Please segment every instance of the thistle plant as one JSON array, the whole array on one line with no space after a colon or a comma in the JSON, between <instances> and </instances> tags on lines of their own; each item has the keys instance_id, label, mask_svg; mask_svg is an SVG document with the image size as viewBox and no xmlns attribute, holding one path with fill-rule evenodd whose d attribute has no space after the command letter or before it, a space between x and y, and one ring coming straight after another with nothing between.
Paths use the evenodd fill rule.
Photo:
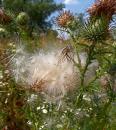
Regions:
<instances>
[{"instance_id":1,"label":"thistle plant","mask_svg":"<svg viewBox=\"0 0 116 130\"><path fill-rule=\"evenodd\" d=\"M74 104L76 108L80 108L83 112L83 107L85 107L84 102L84 98L86 94L91 97L92 111L90 112L88 117L84 116L86 117L85 122L83 119L82 123L84 123L83 126L80 126L80 129L91 129L102 130L105 128L110 129L110 125L106 125L106 119L108 115L108 113L107 113L109 109L112 105L111 105L115 98L115 91L116 79L110 72L109 74L109 70L112 65L112 60L111 58L107 59L106 57L113 57L115 56L115 52L113 48L113 42L114 42L111 36L109 29L109 25L116 10L115 5L115 1L111 1L110 0L111 4L108 4L109 1L105 0L103 1L101 0L91 7L88 11L90 14L90 18L85 21L84 23L80 23L80 20L75 18L75 20L70 21L70 25L67 26L60 26L62 25L58 23L62 17L63 20L63 15L58 16L56 20L58 21L57 24L62 28L58 30L64 31L68 33L72 39L73 42L70 45L72 46L74 55L78 56L77 57L77 62L74 57L73 59L70 58L79 71L80 75L80 86L77 90L76 94L74 95L77 97ZM94 75L88 84L85 84L85 81L87 81L86 77L88 73L88 71L93 62L94 62L97 61L98 65L95 69L94 74ZM80 56L81 52L86 52L86 61L84 65L82 65L82 60ZM102 9L107 7L110 11L104 12ZM94 120L92 125L90 120L90 119ZM103 103L100 103L100 100L104 100ZM68 21L65 21L66 25L67 25ZM115 74L116 73L115 69L113 69ZM102 88L104 87L102 86L108 86L106 87ZM105 94L106 95L102 97L103 94L104 95ZM101 121L96 121L99 119ZM97 105L96 107L93 105ZM97 111L96 109L98 109L98 113ZM101 95L101 98L99 98L100 96ZM99 93L101 93L102 90L102 94ZM79 33L74 33L77 32ZM96 89L95 86L97 87ZM65 16L64 19L65 20Z\"/></svg>"},{"instance_id":2,"label":"thistle plant","mask_svg":"<svg viewBox=\"0 0 116 130\"><path fill-rule=\"evenodd\" d=\"M0 61L0 69L5 71L0 71L0 95L1 99L0 106L2 111L0 113L0 128L4 130L115 130L115 109L116 75L116 41L113 39L111 31L115 27L110 24L112 21L112 17L115 13L115 1L111 0L98 0L88 11L91 16L87 19L83 19L79 17L74 16L70 11L64 11L56 18L56 22L60 30L69 34L71 40L67 46L61 49L61 48L53 49L55 48L50 48L50 50L38 49L36 51L30 52L21 42L15 46L14 44L11 52L6 54L1 51ZM26 21L22 21L19 17L17 22L21 22L21 26L28 23L28 19L26 15ZM103 12L106 8L111 11ZM23 13L24 18L26 14ZM3 74L5 74L3 79Z\"/></svg>"}]
</instances>

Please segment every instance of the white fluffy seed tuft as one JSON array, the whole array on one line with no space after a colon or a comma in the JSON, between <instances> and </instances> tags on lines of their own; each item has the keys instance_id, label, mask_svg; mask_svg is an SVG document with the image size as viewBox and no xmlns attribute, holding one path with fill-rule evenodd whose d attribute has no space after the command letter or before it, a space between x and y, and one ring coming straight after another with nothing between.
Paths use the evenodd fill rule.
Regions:
<instances>
[{"instance_id":1,"label":"white fluffy seed tuft","mask_svg":"<svg viewBox=\"0 0 116 130\"><path fill-rule=\"evenodd\" d=\"M45 96L51 99L52 98L58 100L62 98L69 90L73 90L79 81L78 80L79 77L77 71L76 73L76 69L72 63L66 60L60 63L58 63L59 59L59 51L53 51L45 53L44 51L37 52L33 54L28 54L23 47L21 47L16 50L16 55L13 60L12 63L13 69L13 74L15 78L16 82L22 85L26 86L26 88L32 89L36 91L37 92L41 92L45 94Z\"/></svg>"}]
</instances>

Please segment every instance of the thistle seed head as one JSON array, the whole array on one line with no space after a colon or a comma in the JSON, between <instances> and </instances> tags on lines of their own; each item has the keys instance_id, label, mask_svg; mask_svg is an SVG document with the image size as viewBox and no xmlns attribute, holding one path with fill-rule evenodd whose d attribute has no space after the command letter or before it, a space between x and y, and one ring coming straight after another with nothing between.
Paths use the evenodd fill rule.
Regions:
<instances>
[{"instance_id":1,"label":"thistle seed head","mask_svg":"<svg viewBox=\"0 0 116 130\"><path fill-rule=\"evenodd\" d=\"M112 16L112 15L116 14L116 0L96 0L95 4L94 4L87 10L91 17L98 17L105 16L105 18L108 18L106 19L111 20Z\"/></svg>"},{"instance_id":2,"label":"thistle seed head","mask_svg":"<svg viewBox=\"0 0 116 130\"><path fill-rule=\"evenodd\" d=\"M56 21L58 25L59 26L64 28L68 26L68 25L74 18L73 14L69 11L64 11L60 13L60 14L56 19Z\"/></svg>"}]
</instances>

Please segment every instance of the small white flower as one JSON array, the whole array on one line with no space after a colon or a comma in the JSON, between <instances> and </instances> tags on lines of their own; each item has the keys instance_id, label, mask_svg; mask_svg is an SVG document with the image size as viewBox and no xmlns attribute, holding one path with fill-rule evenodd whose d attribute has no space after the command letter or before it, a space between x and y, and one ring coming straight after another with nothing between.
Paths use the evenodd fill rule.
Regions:
<instances>
[{"instance_id":1,"label":"small white flower","mask_svg":"<svg viewBox=\"0 0 116 130\"><path fill-rule=\"evenodd\" d=\"M10 45L12 48L13 44L14 43L9 43L9 47Z\"/></svg>"},{"instance_id":2,"label":"small white flower","mask_svg":"<svg viewBox=\"0 0 116 130\"><path fill-rule=\"evenodd\" d=\"M116 46L116 42L114 42L113 45L114 48Z\"/></svg>"},{"instance_id":3,"label":"small white flower","mask_svg":"<svg viewBox=\"0 0 116 130\"><path fill-rule=\"evenodd\" d=\"M42 109L46 108L45 107L44 104L41 108Z\"/></svg>"},{"instance_id":4,"label":"small white flower","mask_svg":"<svg viewBox=\"0 0 116 130\"><path fill-rule=\"evenodd\" d=\"M0 32L5 32L6 30L4 28L0 28Z\"/></svg>"},{"instance_id":5,"label":"small white flower","mask_svg":"<svg viewBox=\"0 0 116 130\"><path fill-rule=\"evenodd\" d=\"M91 101L90 97L86 95L83 95L83 99L86 101Z\"/></svg>"},{"instance_id":6,"label":"small white flower","mask_svg":"<svg viewBox=\"0 0 116 130\"><path fill-rule=\"evenodd\" d=\"M37 110L40 110L41 109L40 105L38 108L37 106Z\"/></svg>"},{"instance_id":7,"label":"small white flower","mask_svg":"<svg viewBox=\"0 0 116 130\"><path fill-rule=\"evenodd\" d=\"M45 109L44 109L41 111L45 114L47 114L48 111Z\"/></svg>"},{"instance_id":8,"label":"small white flower","mask_svg":"<svg viewBox=\"0 0 116 130\"><path fill-rule=\"evenodd\" d=\"M3 77L3 75L1 75L0 78L1 80Z\"/></svg>"},{"instance_id":9,"label":"small white flower","mask_svg":"<svg viewBox=\"0 0 116 130\"><path fill-rule=\"evenodd\" d=\"M14 43L13 45L14 49L16 46Z\"/></svg>"},{"instance_id":10,"label":"small white flower","mask_svg":"<svg viewBox=\"0 0 116 130\"><path fill-rule=\"evenodd\" d=\"M6 94L9 96L10 96L10 93Z\"/></svg>"},{"instance_id":11,"label":"small white flower","mask_svg":"<svg viewBox=\"0 0 116 130\"><path fill-rule=\"evenodd\" d=\"M5 101L5 103L6 105L8 101L8 97Z\"/></svg>"},{"instance_id":12,"label":"small white flower","mask_svg":"<svg viewBox=\"0 0 116 130\"><path fill-rule=\"evenodd\" d=\"M3 77L3 74L1 70L0 72L0 79L4 78Z\"/></svg>"},{"instance_id":13,"label":"small white flower","mask_svg":"<svg viewBox=\"0 0 116 130\"><path fill-rule=\"evenodd\" d=\"M0 81L0 85L2 85L4 83Z\"/></svg>"},{"instance_id":14,"label":"small white flower","mask_svg":"<svg viewBox=\"0 0 116 130\"><path fill-rule=\"evenodd\" d=\"M65 118L63 114L61 118Z\"/></svg>"},{"instance_id":15,"label":"small white flower","mask_svg":"<svg viewBox=\"0 0 116 130\"><path fill-rule=\"evenodd\" d=\"M64 111L64 113L67 113L67 111Z\"/></svg>"},{"instance_id":16,"label":"small white flower","mask_svg":"<svg viewBox=\"0 0 116 130\"><path fill-rule=\"evenodd\" d=\"M32 122L30 121L28 121L27 124L32 125Z\"/></svg>"},{"instance_id":17,"label":"small white flower","mask_svg":"<svg viewBox=\"0 0 116 130\"><path fill-rule=\"evenodd\" d=\"M16 49L13 49L12 52L15 53L16 51Z\"/></svg>"},{"instance_id":18,"label":"small white flower","mask_svg":"<svg viewBox=\"0 0 116 130\"><path fill-rule=\"evenodd\" d=\"M33 94L32 93L30 97L29 97L27 101L30 102L32 102L37 99L37 95Z\"/></svg>"},{"instance_id":19,"label":"small white flower","mask_svg":"<svg viewBox=\"0 0 116 130\"><path fill-rule=\"evenodd\" d=\"M81 108L78 108L77 111L81 111Z\"/></svg>"},{"instance_id":20,"label":"small white flower","mask_svg":"<svg viewBox=\"0 0 116 130\"><path fill-rule=\"evenodd\" d=\"M62 125L61 124L57 124L56 127L58 128L62 128Z\"/></svg>"},{"instance_id":21,"label":"small white flower","mask_svg":"<svg viewBox=\"0 0 116 130\"><path fill-rule=\"evenodd\" d=\"M3 86L6 86L6 83L3 83Z\"/></svg>"},{"instance_id":22,"label":"small white flower","mask_svg":"<svg viewBox=\"0 0 116 130\"><path fill-rule=\"evenodd\" d=\"M4 85L4 86L9 84L6 82L5 81L3 85Z\"/></svg>"},{"instance_id":23,"label":"small white flower","mask_svg":"<svg viewBox=\"0 0 116 130\"><path fill-rule=\"evenodd\" d=\"M107 74L107 72L104 72L104 74Z\"/></svg>"},{"instance_id":24,"label":"small white flower","mask_svg":"<svg viewBox=\"0 0 116 130\"><path fill-rule=\"evenodd\" d=\"M41 127L43 130L44 126L44 125L42 125Z\"/></svg>"},{"instance_id":25,"label":"small white flower","mask_svg":"<svg viewBox=\"0 0 116 130\"><path fill-rule=\"evenodd\" d=\"M4 73L7 74L9 73L9 70L5 70Z\"/></svg>"},{"instance_id":26,"label":"small white flower","mask_svg":"<svg viewBox=\"0 0 116 130\"><path fill-rule=\"evenodd\" d=\"M92 111L92 108L89 108L90 111Z\"/></svg>"},{"instance_id":27,"label":"small white flower","mask_svg":"<svg viewBox=\"0 0 116 130\"><path fill-rule=\"evenodd\" d=\"M73 109L70 109L70 112L73 112Z\"/></svg>"}]
</instances>

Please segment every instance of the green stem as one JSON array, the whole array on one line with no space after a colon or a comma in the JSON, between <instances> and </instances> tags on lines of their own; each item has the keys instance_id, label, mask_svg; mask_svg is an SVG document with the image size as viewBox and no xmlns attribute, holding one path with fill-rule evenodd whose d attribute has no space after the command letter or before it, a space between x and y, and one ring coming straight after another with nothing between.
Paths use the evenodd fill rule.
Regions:
<instances>
[{"instance_id":1,"label":"green stem","mask_svg":"<svg viewBox=\"0 0 116 130\"><path fill-rule=\"evenodd\" d=\"M93 43L89 48L88 56L87 59L86 64L82 72L81 73L81 89L80 94L77 101L76 100L76 104L78 103L82 103L81 102L83 98L83 92L85 91L84 82L85 74L89 65L91 62L93 56L94 46L95 48L95 43Z\"/></svg>"},{"instance_id":2,"label":"green stem","mask_svg":"<svg viewBox=\"0 0 116 130\"><path fill-rule=\"evenodd\" d=\"M81 85L83 88L84 84L84 80L85 74L89 65L91 62L93 55L93 53L95 45L94 42L89 48L88 56L87 59L86 64L82 72L81 77Z\"/></svg>"},{"instance_id":3,"label":"green stem","mask_svg":"<svg viewBox=\"0 0 116 130\"><path fill-rule=\"evenodd\" d=\"M71 45L75 48L78 61L78 65L77 65L79 68L81 73L82 68L81 61L79 54L77 50L77 45L79 44L76 44L77 42L75 38L72 33L68 30L67 31L70 35L73 41L73 45Z\"/></svg>"}]
</instances>

